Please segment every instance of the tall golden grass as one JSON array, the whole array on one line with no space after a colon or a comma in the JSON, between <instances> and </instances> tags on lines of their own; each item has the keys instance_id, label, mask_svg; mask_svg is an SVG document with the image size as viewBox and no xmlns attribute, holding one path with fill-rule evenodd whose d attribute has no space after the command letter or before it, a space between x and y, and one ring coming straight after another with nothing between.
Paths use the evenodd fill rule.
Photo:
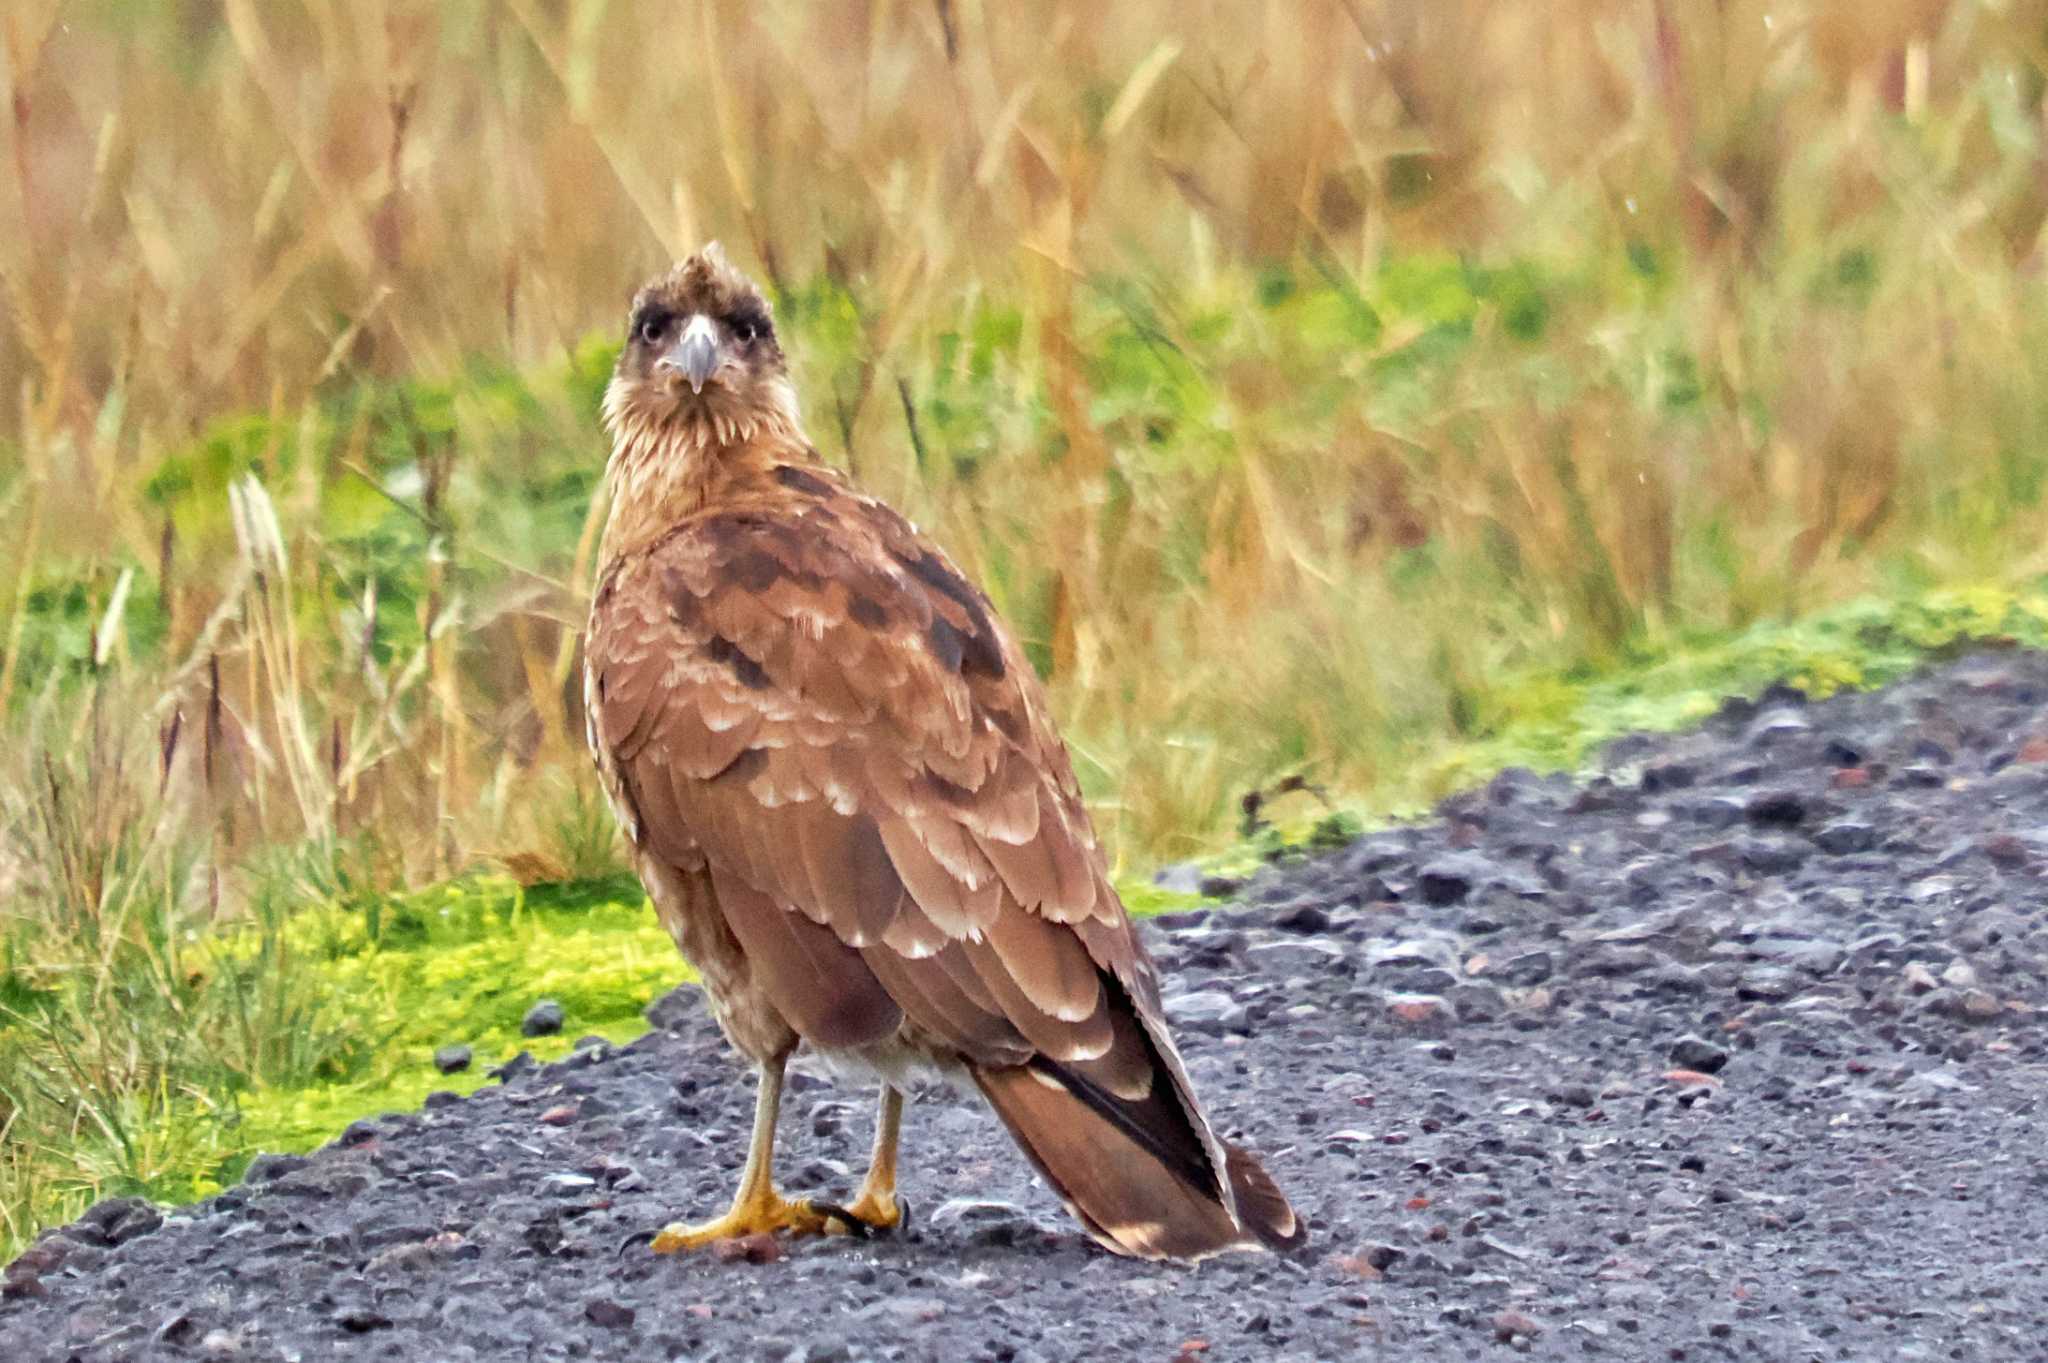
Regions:
<instances>
[{"instance_id":1,"label":"tall golden grass","mask_svg":"<svg viewBox=\"0 0 2048 1363\"><path fill-rule=\"evenodd\" d=\"M384 831L381 875L410 879L534 844L535 780L588 805L569 678L585 561L565 546L542 552L463 510L458 480L488 480L507 443L474 406L397 481L372 476L361 431L326 431L312 458L194 530L136 494L159 462L235 411L290 432L309 403L368 380L457 375L480 356L538 373L559 368L644 274L715 235L787 297L829 287L834 341L791 335L820 447L935 528L1031 634L1087 780L1118 843L1150 858L1202 846L1246 788L1300 766L1351 788L1381 781L1419 734L1480 726L1505 671L1598 660L1672 631L1794 611L1884 583L2038 564L2044 389L2039 239L2048 201L2042 107L2048 19L2037 2L1309 0L1248 4L529 0L230 0L158 5L17 0L4 15L6 173L1 179L0 621L18 644L27 589L52 562L140 563L166 606L167 695L145 718L170 749L210 734L267 795L230 842ZM322 498L352 479L406 504L431 552L415 644L379 651L364 582L321 568ZM1009 392L971 459L920 448L923 404L969 363L944 344L970 318L1009 309L1022 321ZM1430 299L1394 297L1387 261L1534 273L1534 317L1482 296L1459 312L1460 348L1419 383L1395 382L1429 337ZM1187 419L1165 435L1105 397L1101 357L1123 343L1148 347ZM1370 309L1381 324L1333 347L1329 318L1272 303L1274 271ZM521 438L603 456L592 413L549 389ZM267 578L250 545L253 514L274 516L278 568ZM8 648L0 692L16 708L39 687Z\"/></svg>"}]
</instances>

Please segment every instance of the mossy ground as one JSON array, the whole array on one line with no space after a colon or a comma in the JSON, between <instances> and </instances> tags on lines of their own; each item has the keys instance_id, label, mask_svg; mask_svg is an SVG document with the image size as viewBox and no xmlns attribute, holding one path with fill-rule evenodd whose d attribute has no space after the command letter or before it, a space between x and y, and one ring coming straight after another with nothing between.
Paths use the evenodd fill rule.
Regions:
<instances>
[{"instance_id":1,"label":"mossy ground","mask_svg":"<svg viewBox=\"0 0 2048 1363\"><path fill-rule=\"evenodd\" d=\"M257 991L269 980L308 1005L289 1024L306 1035L301 1064L268 1066L292 1077L272 1083L221 1061L221 1047L200 1045L170 1065L156 1091L105 1104L78 1063L74 1106L95 1116L75 1124L63 1174L33 1184L31 1205L14 1207L18 1238L36 1225L67 1218L100 1194L139 1194L176 1204L206 1196L233 1182L257 1152L298 1152L320 1145L362 1116L417 1108L434 1089L468 1092L489 1081L488 1069L524 1050L543 1061L561 1057L586 1035L621 1043L647 1030L643 1009L662 993L693 976L630 877L526 887L502 875L472 875L409 894L302 906L281 923L228 930L186 952L191 993ZM29 999L0 1002L0 1041L59 1069L69 1054L51 1030L81 1017L86 1004L61 980ZM523 1015L543 997L560 1003L566 1019L559 1034L523 1036ZM432 1061L436 1048L457 1044L472 1048L470 1068L443 1075ZM5 1076L14 1095L28 1072L10 1065ZM248 1026L264 1027L260 1006Z\"/></svg>"},{"instance_id":2,"label":"mossy ground","mask_svg":"<svg viewBox=\"0 0 2048 1363\"><path fill-rule=\"evenodd\" d=\"M329 1140L352 1120L383 1111L411 1110L437 1088L466 1093L488 1081L487 1070L523 1050L544 1061L559 1058L585 1035L622 1043L646 1031L644 1008L668 988L694 977L630 877L526 888L501 876L475 876L383 902L373 910L322 907L293 925L301 947L319 958L309 982L351 1015L375 1044L344 1077L295 1088L262 1088L236 1099L237 1143L244 1151L299 1151ZM557 1035L526 1037L520 1024L529 1007L545 997L561 1004L566 1022ZM467 1071L442 1075L431 1059L438 1046L469 1045L474 1057Z\"/></svg>"}]
</instances>

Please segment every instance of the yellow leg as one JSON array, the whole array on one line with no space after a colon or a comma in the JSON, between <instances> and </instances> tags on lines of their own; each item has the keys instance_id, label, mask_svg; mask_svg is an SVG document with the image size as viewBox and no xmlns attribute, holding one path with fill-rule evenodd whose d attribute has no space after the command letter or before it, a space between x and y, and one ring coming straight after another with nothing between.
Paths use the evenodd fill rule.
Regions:
<instances>
[{"instance_id":1,"label":"yellow leg","mask_svg":"<svg viewBox=\"0 0 2048 1363\"><path fill-rule=\"evenodd\" d=\"M775 1189L772 1170L774 1141L783 1081L783 1060L779 1058L763 1065L760 1074L756 1111L748 1158L732 1206L722 1217L695 1225L672 1223L656 1234L652 1247L658 1254L700 1248L716 1241L779 1231L810 1235L849 1229L839 1209L784 1199Z\"/></svg>"},{"instance_id":2,"label":"yellow leg","mask_svg":"<svg viewBox=\"0 0 2048 1363\"><path fill-rule=\"evenodd\" d=\"M902 1222L904 1209L895 1193L897 1162L903 1107L903 1093L886 1083L883 1088L870 1167L856 1198L845 1210L876 1230L897 1227Z\"/></svg>"}]
</instances>

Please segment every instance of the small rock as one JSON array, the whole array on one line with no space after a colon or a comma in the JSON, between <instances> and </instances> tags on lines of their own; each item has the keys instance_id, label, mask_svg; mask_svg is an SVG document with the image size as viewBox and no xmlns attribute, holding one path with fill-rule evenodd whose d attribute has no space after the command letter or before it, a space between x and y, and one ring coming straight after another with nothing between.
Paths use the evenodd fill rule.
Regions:
<instances>
[{"instance_id":1,"label":"small rock","mask_svg":"<svg viewBox=\"0 0 2048 1363\"><path fill-rule=\"evenodd\" d=\"M1271 926L1280 930L1303 934L1320 934L1327 931L1332 923L1327 909L1312 903L1304 903L1283 911L1271 920Z\"/></svg>"},{"instance_id":2,"label":"small rock","mask_svg":"<svg viewBox=\"0 0 2048 1363\"><path fill-rule=\"evenodd\" d=\"M684 984L668 991L649 1004L643 1012L651 1028L657 1031L685 1031L693 1022L706 1016L700 989L694 984Z\"/></svg>"},{"instance_id":3,"label":"small rock","mask_svg":"<svg viewBox=\"0 0 2048 1363\"><path fill-rule=\"evenodd\" d=\"M13 1300L28 1300L48 1297L49 1290L35 1273L17 1271L11 1268L0 1283L0 1299Z\"/></svg>"},{"instance_id":4,"label":"small rock","mask_svg":"<svg viewBox=\"0 0 2048 1363\"><path fill-rule=\"evenodd\" d=\"M1503 962L1496 973L1508 985L1516 987L1529 987L1543 983L1552 977L1554 970L1554 962L1550 952L1538 950L1520 954Z\"/></svg>"},{"instance_id":5,"label":"small rock","mask_svg":"<svg viewBox=\"0 0 2048 1363\"><path fill-rule=\"evenodd\" d=\"M1712 1074L1718 1074L1728 1063L1729 1053L1723 1048L1695 1035L1687 1034L1673 1042L1668 1053L1669 1061L1678 1068Z\"/></svg>"},{"instance_id":6,"label":"small rock","mask_svg":"<svg viewBox=\"0 0 2048 1363\"><path fill-rule=\"evenodd\" d=\"M433 1062L438 1071L444 1074L452 1074L466 1070L472 1064L473 1054L471 1047L459 1043L438 1048L433 1055Z\"/></svg>"},{"instance_id":7,"label":"small rock","mask_svg":"<svg viewBox=\"0 0 2048 1363\"><path fill-rule=\"evenodd\" d=\"M789 1363L849 1363L853 1356L850 1348L844 1340L822 1339L813 1341L785 1355Z\"/></svg>"},{"instance_id":8,"label":"small rock","mask_svg":"<svg viewBox=\"0 0 2048 1363\"><path fill-rule=\"evenodd\" d=\"M1034 1223L1024 1209L1015 1204L998 1200L950 1199L935 1210L929 1219L934 1227L957 1225L971 1243L978 1246L1005 1247L1019 1243L1035 1229Z\"/></svg>"},{"instance_id":9,"label":"small rock","mask_svg":"<svg viewBox=\"0 0 2048 1363\"><path fill-rule=\"evenodd\" d=\"M1501 991L1490 986L1471 982L1457 984L1444 992L1459 1019L1476 1022L1490 1022L1499 1017L1503 1006Z\"/></svg>"},{"instance_id":10,"label":"small rock","mask_svg":"<svg viewBox=\"0 0 2048 1363\"><path fill-rule=\"evenodd\" d=\"M1745 1000L1779 1002L1792 997L1801 985L1792 971L1784 967L1772 965L1756 965L1745 971L1737 982L1737 995Z\"/></svg>"},{"instance_id":11,"label":"small rock","mask_svg":"<svg viewBox=\"0 0 2048 1363\"><path fill-rule=\"evenodd\" d=\"M930 1221L935 1226L957 1223L966 1226L979 1226L1002 1222L1029 1222L1029 1217L1023 1208L1012 1202L984 1199L955 1198L943 1203L931 1214Z\"/></svg>"},{"instance_id":12,"label":"small rock","mask_svg":"<svg viewBox=\"0 0 2048 1363\"><path fill-rule=\"evenodd\" d=\"M1573 814L1602 813L1612 811L1624 803L1620 793L1609 778L1602 776L1594 779L1581 788L1566 807L1566 812Z\"/></svg>"},{"instance_id":13,"label":"small rock","mask_svg":"<svg viewBox=\"0 0 2048 1363\"><path fill-rule=\"evenodd\" d=\"M1931 970L1919 960L1906 963L1901 973L1902 981L1907 989L1916 994L1923 994L1931 992L1940 986Z\"/></svg>"},{"instance_id":14,"label":"small rock","mask_svg":"<svg viewBox=\"0 0 2048 1363\"><path fill-rule=\"evenodd\" d=\"M1512 1310L1504 1310L1494 1315L1492 1323L1496 1338L1500 1343L1510 1343L1519 1338L1534 1338L1542 1333L1542 1327L1530 1317Z\"/></svg>"},{"instance_id":15,"label":"small rock","mask_svg":"<svg viewBox=\"0 0 2048 1363\"><path fill-rule=\"evenodd\" d=\"M341 1308L334 1313L333 1320L345 1331L352 1334L365 1334L379 1329L390 1328L394 1323L392 1319L372 1307L361 1305L352 1305Z\"/></svg>"},{"instance_id":16,"label":"small rock","mask_svg":"<svg viewBox=\"0 0 2048 1363\"><path fill-rule=\"evenodd\" d=\"M1659 1077L1665 1082L1681 1088L1714 1088L1722 1082L1714 1076L1695 1070L1678 1068L1663 1072Z\"/></svg>"},{"instance_id":17,"label":"small rock","mask_svg":"<svg viewBox=\"0 0 2048 1363\"><path fill-rule=\"evenodd\" d=\"M1743 865L1753 872L1766 875L1784 874L1797 869L1805 861L1806 853L1802 845L1787 838L1770 836L1738 838L1735 849Z\"/></svg>"},{"instance_id":18,"label":"small rock","mask_svg":"<svg viewBox=\"0 0 2048 1363\"><path fill-rule=\"evenodd\" d=\"M1694 766L1681 760L1670 759L1645 766L1641 774L1640 784L1643 791L1652 794L1691 787L1696 783L1698 773Z\"/></svg>"},{"instance_id":19,"label":"small rock","mask_svg":"<svg viewBox=\"0 0 2048 1363\"><path fill-rule=\"evenodd\" d=\"M1756 944L1756 952L1778 963L1798 968L1817 976L1830 975L1838 969L1844 957L1844 951L1832 942L1808 939L1770 938Z\"/></svg>"},{"instance_id":20,"label":"small rock","mask_svg":"<svg viewBox=\"0 0 2048 1363\"><path fill-rule=\"evenodd\" d=\"M1772 748L1788 740L1795 739L1810 731L1811 725L1803 716L1789 709L1772 708L1763 711L1749 731L1748 740L1753 747Z\"/></svg>"},{"instance_id":21,"label":"small rock","mask_svg":"<svg viewBox=\"0 0 2048 1363\"><path fill-rule=\"evenodd\" d=\"M2022 865L2029 860L2030 852L2026 842L2010 833L1988 835L1979 842L1978 847L1986 857L1999 865L2010 867Z\"/></svg>"},{"instance_id":22,"label":"small rock","mask_svg":"<svg viewBox=\"0 0 2048 1363\"><path fill-rule=\"evenodd\" d=\"M1677 997L1692 997L1707 992L1708 983L1698 968L1671 963L1657 967L1637 977L1637 987L1646 993Z\"/></svg>"},{"instance_id":23,"label":"small rock","mask_svg":"<svg viewBox=\"0 0 2048 1363\"><path fill-rule=\"evenodd\" d=\"M592 1323L604 1329L628 1329L635 1323L636 1313L634 1309L607 1298L596 1298L585 1304L584 1315Z\"/></svg>"},{"instance_id":24,"label":"small rock","mask_svg":"<svg viewBox=\"0 0 2048 1363\"><path fill-rule=\"evenodd\" d=\"M505 1085L530 1074L540 1066L531 1053L522 1050L508 1060L487 1070L487 1075L498 1080Z\"/></svg>"},{"instance_id":25,"label":"small rock","mask_svg":"<svg viewBox=\"0 0 2048 1363\"><path fill-rule=\"evenodd\" d=\"M270 1183L306 1168L311 1161L304 1155L263 1153L258 1155L252 1160L244 1174L244 1182L251 1184Z\"/></svg>"},{"instance_id":26,"label":"small rock","mask_svg":"<svg viewBox=\"0 0 2048 1363\"><path fill-rule=\"evenodd\" d=\"M1510 767L1502 770L1486 786L1487 801L1496 806L1506 807L1522 803L1527 799L1541 794L1545 780L1529 769L1522 767Z\"/></svg>"},{"instance_id":27,"label":"small rock","mask_svg":"<svg viewBox=\"0 0 2048 1363\"><path fill-rule=\"evenodd\" d=\"M1865 754L1859 746L1848 740L1838 736L1827 739L1822 750L1823 761L1838 768L1853 768L1862 766Z\"/></svg>"},{"instance_id":28,"label":"small rock","mask_svg":"<svg viewBox=\"0 0 2048 1363\"><path fill-rule=\"evenodd\" d=\"M1167 1015L1176 1024L1215 1031L1242 1031L1248 1028L1247 1010L1230 995L1220 990L1198 990L1167 997L1163 1002Z\"/></svg>"},{"instance_id":29,"label":"small rock","mask_svg":"<svg viewBox=\"0 0 2048 1363\"><path fill-rule=\"evenodd\" d=\"M559 1104L544 1111L538 1119L540 1124L557 1127L571 1125L576 1119L579 1110L575 1104Z\"/></svg>"},{"instance_id":30,"label":"small rock","mask_svg":"<svg viewBox=\"0 0 2048 1363\"><path fill-rule=\"evenodd\" d=\"M1282 979L1297 975L1319 975L1335 970L1348 974L1350 966L1341 947L1333 943L1310 939L1282 938L1252 943L1246 953L1246 964L1254 970Z\"/></svg>"},{"instance_id":31,"label":"small rock","mask_svg":"<svg viewBox=\"0 0 2048 1363\"><path fill-rule=\"evenodd\" d=\"M352 1149L375 1145L381 1138L381 1134L375 1121L370 1119L360 1119L349 1124L337 1139L335 1143L343 1148Z\"/></svg>"},{"instance_id":32,"label":"small rock","mask_svg":"<svg viewBox=\"0 0 2048 1363\"><path fill-rule=\"evenodd\" d=\"M522 1034L528 1037L552 1035L560 1032L565 1022L565 1014L561 1004L551 999L542 999L533 1005L523 1017L521 1025Z\"/></svg>"},{"instance_id":33,"label":"small rock","mask_svg":"<svg viewBox=\"0 0 2048 1363\"><path fill-rule=\"evenodd\" d=\"M1876 830L1869 824L1853 819L1834 820L1820 828L1814 835L1814 843L1829 855L1847 855L1871 850L1877 843Z\"/></svg>"},{"instance_id":34,"label":"small rock","mask_svg":"<svg viewBox=\"0 0 2048 1363\"><path fill-rule=\"evenodd\" d=\"M776 1262L784 1257L784 1251L773 1235L761 1233L718 1241L714 1247L714 1256L722 1262L745 1262L753 1264L766 1264Z\"/></svg>"},{"instance_id":35,"label":"small rock","mask_svg":"<svg viewBox=\"0 0 2048 1363\"><path fill-rule=\"evenodd\" d=\"M1411 1025L1451 1021L1452 1015L1448 1002L1439 995L1407 993L1390 993L1386 999L1388 1010L1397 1020Z\"/></svg>"},{"instance_id":36,"label":"small rock","mask_svg":"<svg viewBox=\"0 0 2048 1363\"><path fill-rule=\"evenodd\" d=\"M1909 755L1911 760L1917 763L1939 766L1945 766L1953 763L1953 754L1949 748L1934 740L1923 737L1915 740L1911 747Z\"/></svg>"},{"instance_id":37,"label":"small rock","mask_svg":"<svg viewBox=\"0 0 2048 1363\"><path fill-rule=\"evenodd\" d=\"M117 1246L155 1231L163 1225L163 1214L141 1197L107 1199L88 1209L80 1219L80 1229L86 1231L105 1245Z\"/></svg>"},{"instance_id":38,"label":"small rock","mask_svg":"<svg viewBox=\"0 0 2048 1363\"><path fill-rule=\"evenodd\" d=\"M2000 1003L1994 995L1985 990L1972 988L1958 991L1948 997L1943 1011L1949 1016L1968 1023L1982 1023L1991 1021L1999 1017L2002 1011Z\"/></svg>"},{"instance_id":39,"label":"small rock","mask_svg":"<svg viewBox=\"0 0 2048 1363\"><path fill-rule=\"evenodd\" d=\"M1632 974L1660 965L1664 959L1659 952L1647 946L1618 943L1598 943L1587 947L1574 964L1574 973L1581 976L1618 977Z\"/></svg>"},{"instance_id":40,"label":"small rock","mask_svg":"<svg viewBox=\"0 0 2048 1363\"><path fill-rule=\"evenodd\" d=\"M1438 908L1460 903L1476 885L1483 883L1493 870L1492 862L1477 853L1454 853L1430 861L1421 868L1418 879L1418 887L1423 901Z\"/></svg>"},{"instance_id":41,"label":"small rock","mask_svg":"<svg viewBox=\"0 0 2048 1363\"><path fill-rule=\"evenodd\" d=\"M1728 828L1742 821L1745 807L1744 802L1732 796L1721 795L1707 797L1687 805L1683 811L1687 818L1708 828Z\"/></svg>"}]
</instances>

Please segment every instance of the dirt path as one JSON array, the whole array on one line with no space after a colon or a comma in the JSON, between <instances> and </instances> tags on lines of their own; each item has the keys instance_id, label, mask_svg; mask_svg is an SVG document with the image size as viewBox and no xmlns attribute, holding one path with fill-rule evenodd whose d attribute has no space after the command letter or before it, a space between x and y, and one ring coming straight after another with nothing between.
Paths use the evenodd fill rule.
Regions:
<instances>
[{"instance_id":1,"label":"dirt path","mask_svg":"<svg viewBox=\"0 0 2048 1363\"><path fill-rule=\"evenodd\" d=\"M1793 692L1728 707L1699 734L1617 744L1590 785L1513 775L1447 803L1438 822L1374 836L1324 860L1260 876L1230 910L1161 921L1152 931L1195 1080L1221 1122L1258 1148L1313 1222L1311 1250L1295 1260L1237 1256L1192 1271L1114 1260L1081 1239L984 1111L940 1095L913 1108L905 1142L914 1231L890 1242L798 1244L773 1262L654 1258L626 1241L667 1218L721 1207L743 1149L751 1088L687 997L658 1007L668 1030L355 1128L315 1156L261 1160L244 1186L173 1216L107 1203L12 1266L0 1306L0 1358L403 1359L1187 1360L1346 1358L1897 1359L2048 1357L2048 1033L2048 659L1986 654L1875 694L1808 705ZM783 1170L793 1188L845 1191L862 1170L872 1096L801 1079L785 1108Z\"/></svg>"}]
</instances>

